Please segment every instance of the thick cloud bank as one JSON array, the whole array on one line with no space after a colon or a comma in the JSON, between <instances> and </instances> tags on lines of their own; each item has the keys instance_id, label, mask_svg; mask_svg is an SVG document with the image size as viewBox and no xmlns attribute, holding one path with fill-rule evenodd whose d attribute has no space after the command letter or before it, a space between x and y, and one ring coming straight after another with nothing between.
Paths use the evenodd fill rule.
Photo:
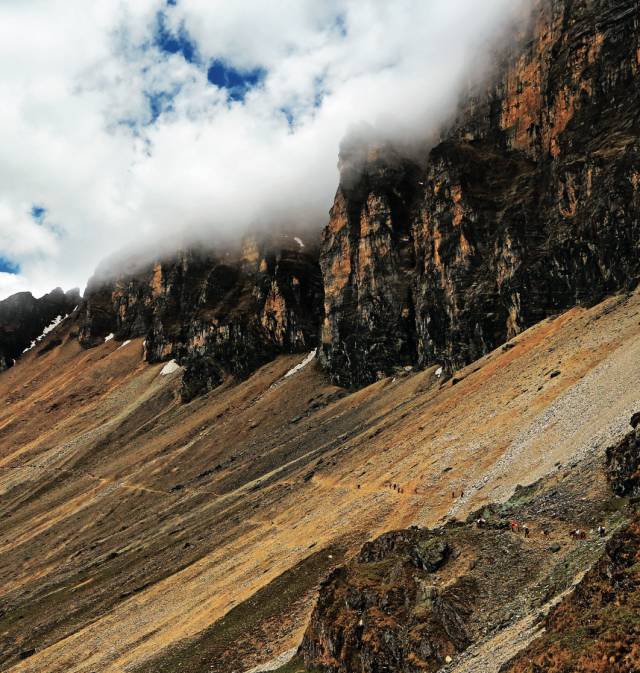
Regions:
<instances>
[{"instance_id":1,"label":"thick cloud bank","mask_svg":"<svg viewBox=\"0 0 640 673\"><path fill-rule=\"evenodd\" d=\"M99 260L118 249L153 245L166 237L194 240L233 235L251 227L287 224L318 229L325 224L338 179L336 166L339 144L351 128L364 128L389 139L416 141L434 132L446 120L468 78L481 76L497 40L503 37L526 0L140 0L3 0L0 7L0 297L25 288L39 294L57 286L82 286Z\"/></svg>"}]
</instances>

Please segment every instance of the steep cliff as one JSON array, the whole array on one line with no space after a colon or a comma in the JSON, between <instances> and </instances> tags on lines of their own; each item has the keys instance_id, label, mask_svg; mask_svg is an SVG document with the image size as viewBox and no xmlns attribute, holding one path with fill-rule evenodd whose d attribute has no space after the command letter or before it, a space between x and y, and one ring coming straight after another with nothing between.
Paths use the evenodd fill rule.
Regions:
<instances>
[{"instance_id":1,"label":"steep cliff","mask_svg":"<svg viewBox=\"0 0 640 673\"><path fill-rule=\"evenodd\" d=\"M529 32L500 60L495 83L486 94L470 97L453 127L434 148L415 161L403 160L390 148L373 149L360 165L347 146L342 155L343 176L323 239L321 261L325 287L325 316L322 334L322 358L334 381L351 386L364 385L404 364L440 363L451 369L466 364L540 319L577 304L596 302L609 292L635 286L640 268L640 197L639 94L640 32L637 0L540 0L535 3Z\"/></svg>"},{"instance_id":2,"label":"steep cliff","mask_svg":"<svg viewBox=\"0 0 640 673\"><path fill-rule=\"evenodd\" d=\"M182 399L187 400L218 385L228 373L242 378L280 353L307 351L316 346L318 317L322 304L322 288L316 250L306 251L296 240L287 238L258 240L253 238L245 240L241 248L219 251L185 250L169 260L160 260L134 272L122 273L113 278L102 270L89 283L85 297L83 324L80 335L80 342L88 347L101 343L111 333L120 341L140 336L145 336L145 357L150 363L175 358L184 368Z\"/></svg>"},{"instance_id":3,"label":"steep cliff","mask_svg":"<svg viewBox=\"0 0 640 673\"><path fill-rule=\"evenodd\" d=\"M636 497L640 495L640 427L638 423L640 415L636 414L632 419L634 430L627 434L621 441L606 450L606 464L607 476L612 489L618 496Z\"/></svg>"},{"instance_id":4,"label":"steep cliff","mask_svg":"<svg viewBox=\"0 0 640 673\"><path fill-rule=\"evenodd\" d=\"M18 293L0 302L0 372L12 366L22 353L33 344L49 325L57 319L71 313L80 302L80 296L77 289L64 293L59 287L50 293L36 299L30 292Z\"/></svg>"}]
</instances>

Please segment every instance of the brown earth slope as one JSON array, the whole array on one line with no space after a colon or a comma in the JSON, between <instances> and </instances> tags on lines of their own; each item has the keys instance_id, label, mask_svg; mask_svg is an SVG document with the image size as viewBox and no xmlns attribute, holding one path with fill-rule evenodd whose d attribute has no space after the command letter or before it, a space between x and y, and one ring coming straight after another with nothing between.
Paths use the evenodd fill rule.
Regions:
<instances>
[{"instance_id":1,"label":"brown earth slope","mask_svg":"<svg viewBox=\"0 0 640 673\"><path fill-rule=\"evenodd\" d=\"M446 381L436 378L435 369L388 378L353 394L328 384L313 363L289 377L284 376L302 357L287 355L265 366L241 384L230 381L189 405L179 403L180 371L162 376L162 366L143 363L140 339L122 345L113 340L84 352L73 336L78 326L68 320L49 336L64 342L39 357L31 353L0 377L0 669L14 672L169 671L244 671L300 644L321 578L366 541L385 532L415 524L428 527L454 516L463 517L485 503L506 500L517 486L595 458L625 432L629 417L637 408L640 379L640 294L615 297L589 310L577 309L539 324Z\"/></svg>"},{"instance_id":2,"label":"brown earth slope","mask_svg":"<svg viewBox=\"0 0 640 673\"><path fill-rule=\"evenodd\" d=\"M613 495L605 479L601 457L592 457L568 469L564 468L526 488L519 488L507 503L487 506L464 522L455 522L430 530L415 527L386 534L364 546L352 561L334 571L324 583L299 652L308 669L325 673L434 673L449 663L448 671L495 671L538 633L537 622L581 579L584 572L602 555L607 534L624 526L630 513L624 500ZM570 534L577 530L585 531L584 537ZM518 522L518 529L511 528L512 521Z\"/></svg>"}]
</instances>

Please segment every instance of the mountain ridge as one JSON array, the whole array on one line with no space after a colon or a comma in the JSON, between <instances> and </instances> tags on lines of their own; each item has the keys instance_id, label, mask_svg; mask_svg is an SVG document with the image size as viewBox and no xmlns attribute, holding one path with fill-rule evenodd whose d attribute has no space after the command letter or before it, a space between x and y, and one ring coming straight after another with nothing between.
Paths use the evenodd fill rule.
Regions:
<instances>
[{"instance_id":1,"label":"mountain ridge","mask_svg":"<svg viewBox=\"0 0 640 673\"><path fill-rule=\"evenodd\" d=\"M78 308L0 375L0 667L11 673L223 673L271 670L332 673L533 673L541 670L634 673L640 636L631 615L637 604L639 443L637 426L640 383L640 153L640 8L637 0L535 0L529 32L498 56L497 75L485 91L474 91L442 137L410 158L393 146L342 147L340 184L320 243L298 240L292 234L250 235L234 246L183 250L145 265L122 265L116 274L99 268ZM28 327L37 336L43 333L42 317Z\"/></svg>"}]
</instances>

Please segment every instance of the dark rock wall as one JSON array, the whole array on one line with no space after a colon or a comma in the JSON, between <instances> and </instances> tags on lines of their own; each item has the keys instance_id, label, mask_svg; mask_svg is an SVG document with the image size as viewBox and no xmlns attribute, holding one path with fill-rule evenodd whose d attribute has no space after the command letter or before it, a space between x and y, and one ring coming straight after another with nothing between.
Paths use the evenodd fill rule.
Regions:
<instances>
[{"instance_id":1,"label":"dark rock wall","mask_svg":"<svg viewBox=\"0 0 640 673\"><path fill-rule=\"evenodd\" d=\"M640 61L639 3L635 0L545 0L536 3L530 33L506 57L490 93L470 98L452 131L419 161L402 160L391 150L373 150L356 171L347 148L343 156L343 176L323 239L321 261L325 287L325 318L322 331L322 358L334 381L347 386L364 385L402 365L439 362L452 369L473 360L544 317L577 304L596 302L608 293L635 286L640 268L640 170L638 69Z\"/></svg>"},{"instance_id":2,"label":"dark rock wall","mask_svg":"<svg viewBox=\"0 0 640 673\"><path fill-rule=\"evenodd\" d=\"M640 495L640 424L629 433L618 443L608 448L606 452L606 471L608 480L613 491L619 496L636 497Z\"/></svg>"},{"instance_id":3,"label":"dark rock wall","mask_svg":"<svg viewBox=\"0 0 640 673\"><path fill-rule=\"evenodd\" d=\"M18 293L0 302L0 371L9 368L43 331L58 316L64 316L71 313L80 302L80 297L78 289L65 293L58 287L50 293L36 300L30 292Z\"/></svg>"},{"instance_id":4,"label":"dark rock wall","mask_svg":"<svg viewBox=\"0 0 640 673\"><path fill-rule=\"evenodd\" d=\"M303 249L294 241L288 245L271 240L259 241L251 239L244 242L242 249L223 252L187 250L169 261L159 261L134 273L122 274L114 280L101 274L90 281L85 297L85 317L79 340L87 347L100 343L111 332L118 341L144 335L146 360L154 362L175 358L186 368L183 378L183 398L187 400L218 385L228 373L242 378L280 353L310 351L317 343L317 324L322 305L322 286L316 251Z\"/></svg>"},{"instance_id":5,"label":"dark rock wall","mask_svg":"<svg viewBox=\"0 0 640 673\"><path fill-rule=\"evenodd\" d=\"M140 271L121 274L116 281L95 278L89 283L81 341L86 347L98 343L111 331L120 339L144 335L150 362L175 357L186 366L184 399L216 386L227 371L242 377L278 353L310 349L320 340L322 362L334 382L350 388L365 385L402 367L438 363L451 370L471 362L534 323L577 304L595 303L607 294L635 286L640 270L640 99L638 81L640 58L639 1L631 0L535 0L529 27L498 59L493 85L469 94L450 130L428 150L415 149L412 161L389 147L366 148L359 142L344 147L341 157L341 180L319 252L320 279L317 252L263 240L246 241L242 253L189 251Z\"/></svg>"}]
</instances>

